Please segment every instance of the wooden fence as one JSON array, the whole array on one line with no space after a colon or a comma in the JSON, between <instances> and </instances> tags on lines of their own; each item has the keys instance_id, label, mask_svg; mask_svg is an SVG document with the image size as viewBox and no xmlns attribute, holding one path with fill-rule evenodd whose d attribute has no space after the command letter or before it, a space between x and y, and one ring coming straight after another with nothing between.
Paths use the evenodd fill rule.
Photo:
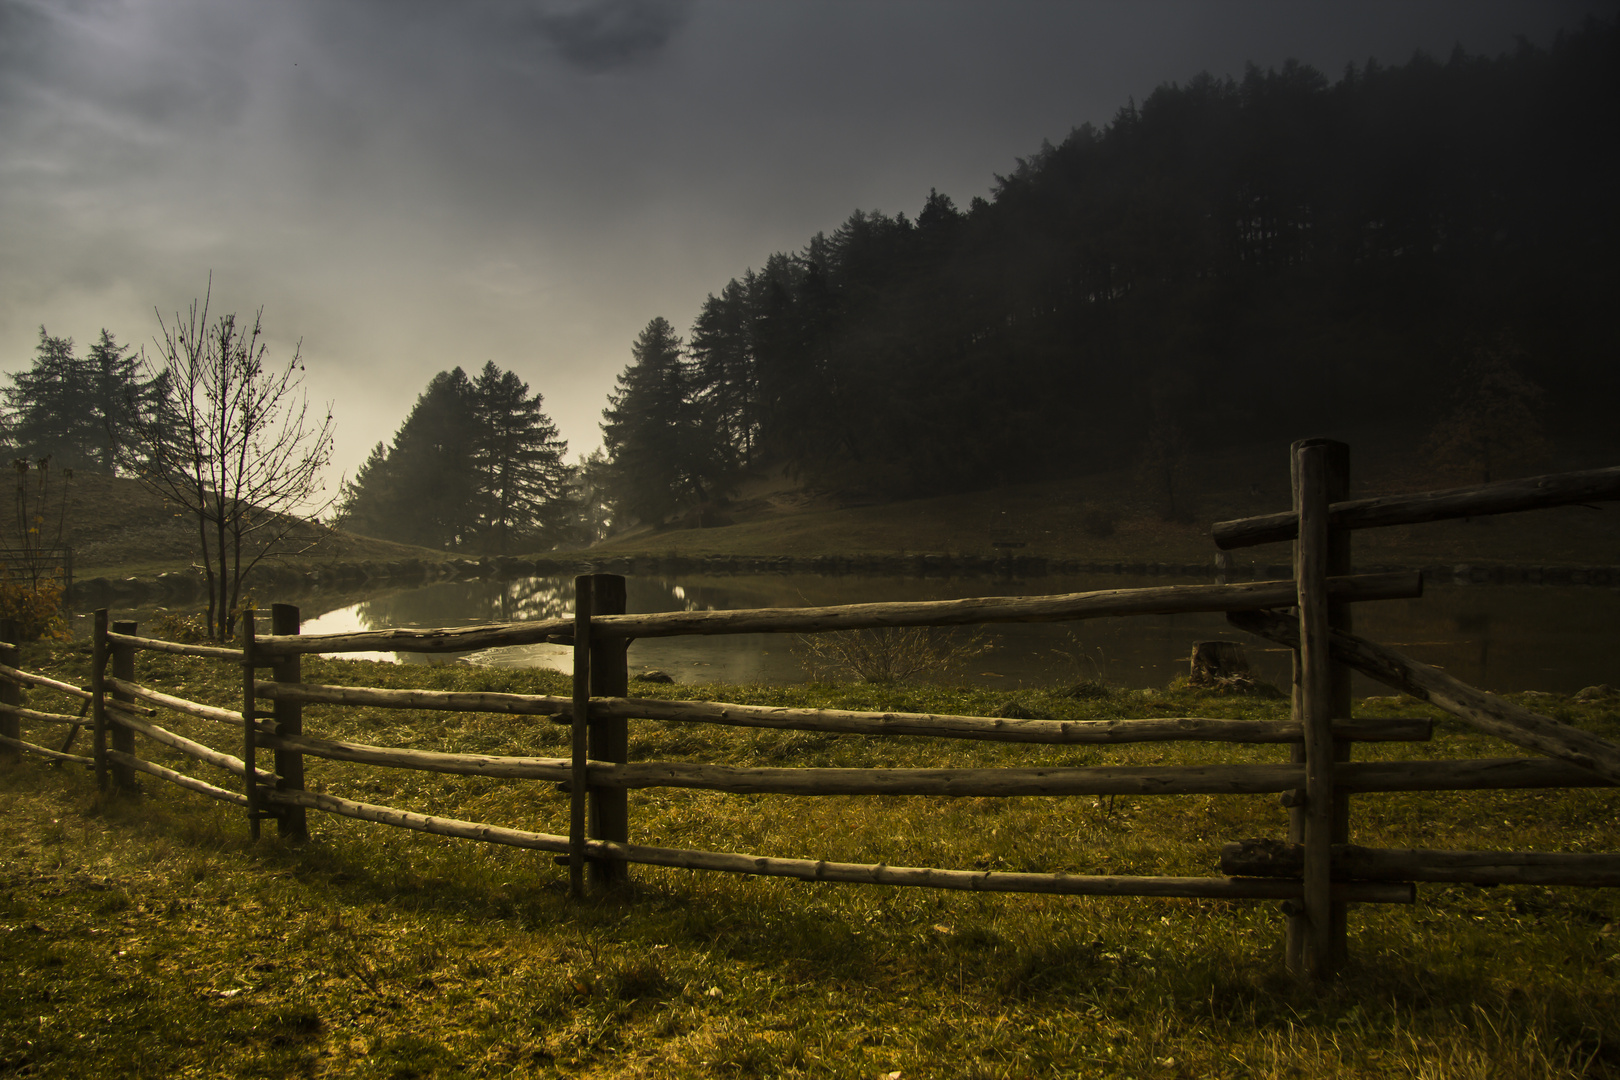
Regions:
<instances>
[{"instance_id":1,"label":"wooden fence","mask_svg":"<svg viewBox=\"0 0 1620 1080\"><path fill-rule=\"evenodd\" d=\"M245 618L241 649L181 644L138 636L135 625L96 615L92 685L76 687L17 670L13 653L0 654L0 744L95 768L100 785L130 790L141 772L245 808L253 836L267 817L287 836L307 835L306 810L564 855L574 893L625 881L630 863L830 881L1003 892L1284 900L1289 967L1324 978L1344 956L1348 904L1412 902L1417 882L1620 884L1620 855L1380 850L1349 846L1348 793L1611 786L1620 781L1620 746L1481 691L1352 633L1352 604L1421 595L1419 574L1352 574L1348 539L1353 529L1620 498L1620 468L1386 499L1348 501L1348 447L1311 439L1293 446L1294 511L1216 525L1215 540L1222 548L1294 538L1293 580L1112 590L1048 596L640 615L625 613L624 579L609 575L580 576L572 619L436 630L391 630L335 635L301 635L297 608L275 604L266 636ZM1287 723L1184 718L1078 722L788 708L628 698L627 648L638 637L754 633L808 633L871 628L1059 621L1175 612L1225 612L1233 625L1290 647L1295 657L1293 716ZM1170 877L976 871L848 863L631 844L627 791L648 786L805 795L897 794L951 796L1280 793L1291 814L1289 838L1227 845L1219 877ZM627 722L633 718L775 729L1068 745L1180 740L1292 744L1290 763L1023 768L740 768L688 762L630 762ZM304 766L309 757L454 774L542 780L564 784L571 794L567 832L531 832L380 806L305 789ZM371 651L439 653L543 642L573 647L571 697L328 686L302 683L300 661L304 653ZM565 758L438 753L344 742L303 733L302 706L307 703L548 716L571 725L571 754ZM1412 695L1539 756L1445 761L1351 761L1352 742L1428 739L1428 721L1351 718L1349 675L1353 669ZM213 658L242 666L241 708L202 705L143 686L134 677L139 649ZM224 788L145 760L135 752L137 733L227 772L236 784ZM240 758L157 725L160 708L226 725L240 738ZM25 686L51 691L79 704L79 716L26 709L19 694ZM60 751L20 739L20 720L70 725ZM68 753L87 706L94 727L93 755Z\"/></svg>"}]
</instances>

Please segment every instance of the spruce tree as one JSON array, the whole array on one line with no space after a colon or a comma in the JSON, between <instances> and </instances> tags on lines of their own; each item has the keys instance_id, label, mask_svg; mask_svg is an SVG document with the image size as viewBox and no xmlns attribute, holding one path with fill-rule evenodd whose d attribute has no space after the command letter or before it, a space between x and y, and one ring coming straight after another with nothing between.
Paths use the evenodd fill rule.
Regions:
<instances>
[{"instance_id":1,"label":"spruce tree","mask_svg":"<svg viewBox=\"0 0 1620 1080\"><path fill-rule=\"evenodd\" d=\"M542 410L542 394L529 395L527 385L512 371L501 371L491 360L473 385L473 413L475 421L474 466L478 473L479 507L477 529L484 549L500 553L554 542L565 523L570 471L564 460L567 448L549 417Z\"/></svg>"},{"instance_id":2,"label":"spruce tree","mask_svg":"<svg viewBox=\"0 0 1620 1080\"><path fill-rule=\"evenodd\" d=\"M660 524L683 509L699 511L723 489L729 457L722 433L704 422L703 411L694 394L694 380L683 355L682 342L667 320L655 316L632 344L632 361L618 377L618 390L611 395L602 426L605 446L611 463L616 505L621 514L651 525Z\"/></svg>"},{"instance_id":3,"label":"spruce tree","mask_svg":"<svg viewBox=\"0 0 1620 1080\"><path fill-rule=\"evenodd\" d=\"M501 552L551 545L560 538L571 520L566 444L557 437L556 427L541 409L542 401L514 372L504 372L490 361L475 382L459 367L433 377L388 447L379 442L343 493L338 518L343 527L364 534L433 548Z\"/></svg>"}]
</instances>

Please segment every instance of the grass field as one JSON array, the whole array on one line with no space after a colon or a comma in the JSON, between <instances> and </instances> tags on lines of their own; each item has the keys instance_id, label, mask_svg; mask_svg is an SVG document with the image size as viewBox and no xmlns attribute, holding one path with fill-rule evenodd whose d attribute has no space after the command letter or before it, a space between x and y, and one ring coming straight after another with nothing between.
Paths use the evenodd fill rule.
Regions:
<instances>
[{"instance_id":1,"label":"grass field","mask_svg":"<svg viewBox=\"0 0 1620 1080\"><path fill-rule=\"evenodd\" d=\"M1422 886L1417 905L1353 910L1350 969L1331 987L1301 987L1284 976L1276 905L939 893L634 868L630 892L573 902L551 857L311 814L310 842L248 841L242 813L146 777L140 796L100 796L83 768L0 762L0 1076L39 1077L164 1076L1033 1077L1620 1076L1620 901L1611 890ZM1285 814L1274 797L999 799L757 797L656 789L630 795L634 841L910 865L1115 873L1213 874L1222 841L1282 832ZM800 765L1072 764L1281 759L1285 748L1156 744L1119 749L1030 747L733 730L641 722L632 725L632 758ZM1354 840L1378 846L1615 851L1620 839L1610 791L1358 796ZM708 695L732 701L1075 718L1194 715L1281 718L1283 702L1179 693L1072 695L1064 687L1008 693L929 686L706 687ZM310 759L309 786L366 801L541 831L566 832L566 797L548 785L372 769ZM307 732L379 744L480 753L565 754L566 728L512 717L308 708ZM566 693L563 677L536 671L390 665L306 659L307 681ZM142 654L141 681L198 700L234 705L236 672L216 663ZM1430 745L1358 747L1358 756L1501 756L1505 746L1442 720ZM1620 735L1615 703L1536 697L1534 707L1602 733ZM82 647L29 647L24 666L82 680L89 661ZM229 750L231 730L169 715L162 723ZM1416 703L1379 699L1358 709L1372 715L1425 714ZM200 772L142 741L143 755ZM705 687L646 688L691 698Z\"/></svg>"}]
</instances>

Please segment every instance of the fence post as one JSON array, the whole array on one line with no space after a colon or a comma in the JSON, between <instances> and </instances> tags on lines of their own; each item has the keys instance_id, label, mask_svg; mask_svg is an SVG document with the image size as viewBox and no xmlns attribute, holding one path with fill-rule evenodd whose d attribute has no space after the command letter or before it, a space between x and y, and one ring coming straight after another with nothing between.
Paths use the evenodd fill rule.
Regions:
<instances>
[{"instance_id":1,"label":"fence post","mask_svg":"<svg viewBox=\"0 0 1620 1080\"><path fill-rule=\"evenodd\" d=\"M262 814L257 776L257 710L254 686L256 672L255 659L255 609L249 608L242 611L239 623L242 637L243 693L242 714L244 738L243 751L245 793L250 839L259 840Z\"/></svg>"},{"instance_id":2,"label":"fence post","mask_svg":"<svg viewBox=\"0 0 1620 1080\"><path fill-rule=\"evenodd\" d=\"M1350 446L1341 442L1322 439L1325 471L1325 499L1328 504L1348 500L1350 495ZM1350 719L1352 713L1351 668L1343 662L1332 661L1329 667L1331 720ZM1353 569L1351 546L1353 530L1330 526L1327 531L1326 572L1328 576L1350 575ZM1333 953L1331 964L1336 969L1348 959L1348 901L1335 896L1330 913ZM1350 840L1349 817L1350 795L1334 790L1331 844L1347 844ZM1328 603L1327 618L1329 630L1353 632L1353 603ZM1352 756L1352 740L1336 738L1333 742L1333 762L1349 762Z\"/></svg>"},{"instance_id":3,"label":"fence post","mask_svg":"<svg viewBox=\"0 0 1620 1080\"><path fill-rule=\"evenodd\" d=\"M589 682L591 696L628 697L627 639L594 632L591 636ZM623 843L628 843L628 791L622 788L591 788L589 795L589 834L592 838ZM588 726L588 754L592 760L625 763L628 759L628 721L622 718L592 721ZM618 575L598 574L591 577L592 616L624 614L627 608L626 578ZM628 867L622 860L591 860L590 875L594 885L608 887L628 883Z\"/></svg>"},{"instance_id":4,"label":"fence post","mask_svg":"<svg viewBox=\"0 0 1620 1080\"><path fill-rule=\"evenodd\" d=\"M304 790L304 770L303 755L295 751L276 749L275 754L276 790ZM276 699L273 720L275 735L302 735L302 712L301 703ZM278 806L278 835L299 840L308 840L307 817L304 806ZM300 608L289 604L272 604L272 633L276 635L299 635L301 628ZM280 655L272 665L272 677L277 683L301 683L301 654L293 652Z\"/></svg>"},{"instance_id":5,"label":"fence post","mask_svg":"<svg viewBox=\"0 0 1620 1080\"><path fill-rule=\"evenodd\" d=\"M115 678L130 682L135 681L135 648L130 643L109 643L112 674ZM122 724L108 724L112 750L131 755L135 755L135 732ZM122 791L131 792L137 790L135 771L129 764L111 761L111 773L115 786ZM138 623L121 621L112 624L112 632L133 636L138 632ZM126 692L114 690L112 697L114 701L133 704L135 698Z\"/></svg>"},{"instance_id":6,"label":"fence post","mask_svg":"<svg viewBox=\"0 0 1620 1080\"><path fill-rule=\"evenodd\" d=\"M1328 571L1328 447L1320 440L1303 440L1293 445L1293 490L1299 530L1294 557L1300 637L1296 666L1295 707L1304 728L1306 787L1302 825L1304 901L1303 925L1291 920L1291 938L1290 959L1303 962L1303 970L1318 978L1328 977L1343 946L1335 941L1331 873L1333 833L1336 815L1333 785L1335 746L1332 735L1333 675L1328 655L1328 612L1326 582Z\"/></svg>"},{"instance_id":7,"label":"fence post","mask_svg":"<svg viewBox=\"0 0 1620 1080\"><path fill-rule=\"evenodd\" d=\"M19 667L18 626L11 620L0 621L0 637L5 638L0 643L0 663L15 668ZM23 705L23 693L20 685L8 679L0 679L0 703L16 706ZM0 712L0 734L15 740L21 740L21 729L20 718L14 713ZM16 760L21 758L21 748L8 744L0 750L6 756Z\"/></svg>"},{"instance_id":8,"label":"fence post","mask_svg":"<svg viewBox=\"0 0 1620 1080\"><path fill-rule=\"evenodd\" d=\"M107 640L109 613L106 608L100 608L94 614L93 644L91 680L93 728L93 757L98 790L105 791L109 782L107 764L107 721L105 703L105 671L108 658L109 644Z\"/></svg>"},{"instance_id":9,"label":"fence post","mask_svg":"<svg viewBox=\"0 0 1620 1080\"><path fill-rule=\"evenodd\" d=\"M583 898L585 889L584 852L587 824L588 750L588 715L590 696L590 649L593 576L583 575L575 578L575 604L571 733L570 839L569 846L570 892L576 898Z\"/></svg>"}]
</instances>

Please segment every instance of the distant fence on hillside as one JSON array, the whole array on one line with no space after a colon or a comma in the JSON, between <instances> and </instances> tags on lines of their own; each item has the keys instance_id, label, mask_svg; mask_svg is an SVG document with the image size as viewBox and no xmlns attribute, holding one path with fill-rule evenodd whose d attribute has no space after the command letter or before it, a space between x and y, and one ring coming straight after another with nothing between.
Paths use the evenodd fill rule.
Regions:
<instances>
[{"instance_id":1,"label":"distant fence on hillside","mask_svg":"<svg viewBox=\"0 0 1620 1080\"><path fill-rule=\"evenodd\" d=\"M306 810L566 856L573 892L623 882L633 864L835 881L983 891L1282 900L1287 907L1290 969L1326 977L1344 959L1348 903L1413 901L1417 881L1620 885L1620 855L1373 849L1350 847L1349 793L1612 786L1620 782L1620 745L1488 694L1350 632L1354 603L1421 595L1420 574L1352 574L1349 537L1357 529L1620 498L1620 468L1372 500L1348 500L1348 447L1311 439L1292 447L1294 510L1215 526L1221 548L1292 538L1295 548L1292 580L1109 590L1049 596L627 615L623 577L580 576L572 618L492 626L302 635L296 607L275 604L267 636L247 617L241 649L181 644L137 636L136 626L97 612L91 686L71 687L0 664L0 744L94 767L101 784L129 790L142 772L245 808L253 836L267 817L287 836L307 834ZM1293 712L1287 723L1182 718L1077 722L754 706L628 698L627 648L635 638L750 633L816 633L864 628L974 625L1219 611L1238 627L1289 647L1295 656ZM1231 843L1223 851L1221 876L1193 877L1020 873L853 863L631 844L627 790L650 787L803 795L1061 796L1280 793L1291 810L1288 838ZM1289 763L1013 768L742 768L700 763L628 760L630 718L890 737L925 736L1056 745L1183 741L1288 743ZM532 832L381 806L306 789L304 768L309 757L464 775L561 782L571 792L567 831ZM439 653L543 642L574 649L571 697L313 685L301 681L303 653L368 651ZM304 733L302 706L307 703L548 716L571 724L571 754L564 758L438 753L351 743ZM1349 672L1356 671L1437 706L1473 726L1531 751L1536 756L1438 761L1350 761L1353 741L1427 740L1432 726L1423 720L1352 718ZM139 684L134 665L140 649L218 659L242 666L241 707L204 706ZM18 720L78 726L85 717L31 710L20 703L24 685L47 689L91 708L95 751L85 757L20 740ZM230 789L144 760L135 753L137 733L225 771L237 781ZM153 722L159 708L218 723L237 734L241 757L186 738Z\"/></svg>"},{"instance_id":2,"label":"distant fence on hillside","mask_svg":"<svg viewBox=\"0 0 1620 1080\"><path fill-rule=\"evenodd\" d=\"M21 549L8 547L0 547L0 567L6 575L14 579L34 581L60 580L65 598L71 593L74 577L74 549L68 545L52 545L40 548Z\"/></svg>"}]
</instances>

